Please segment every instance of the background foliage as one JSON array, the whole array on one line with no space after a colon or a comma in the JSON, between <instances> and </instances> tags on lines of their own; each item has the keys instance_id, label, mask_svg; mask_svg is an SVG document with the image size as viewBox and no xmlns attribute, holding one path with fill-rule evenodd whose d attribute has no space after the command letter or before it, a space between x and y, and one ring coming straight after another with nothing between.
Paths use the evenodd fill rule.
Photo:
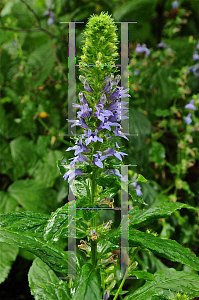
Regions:
<instances>
[{"instance_id":1,"label":"background foliage","mask_svg":"<svg viewBox=\"0 0 199 300\"><path fill-rule=\"evenodd\" d=\"M1 70L0 77L1 81L0 168L0 184L1 190L0 213L31 211L49 215L59 207L67 203L67 185L60 175L56 163L63 155L68 159L71 155L64 150L71 144L69 138L59 135L68 133L67 121L68 99L68 25L58 23L62 21L86 21L91 14L106 11L114 17L115 21L138 21L138 24L129 24L129 75L130 133L138 133L138 136L130 137L129 142L120 141L129 155L125 159L125 164L136 164L138 167L131 168L129 177L141 173L148 181L140 184L144 202L150 207L169 202L177 201L197 207L199 196L198 166L199 130L199 67L197 66L199 59L193 60L193 55L199 40L199 0L181 0L177 9L172 9L172 0L96 1L36 0L32 1L12 0L1 3ZM33 254L14 246L1 243L0 282L4 282L0 294L7 299L22 299L22 294L27 299L33 299L28 288L27 273L34 258ZM150 229L158 233L159 237L171 238L199 256L198 237L199 227L198 214L191 210L183 209L166 218L152 222L149 226L143 225L142 230ZM150 272L160 271L168 267L180 271L197 272L192 269L143 251L136 259L141 269ZM76 57L81 56L81 41L85 24L76 24ZM192 124L188 125L184 119L190 111L184 107L194 98L195 111L191 111ZM145 43L150 52L149 56L134 52L138 43ZM127 280L123 289L133 291L143 282ZM80 91L79 72L77 67L76 72L76 91ZM63 250L67 250L67 239L59 243ZM116 228L119 221L112 213L111 217ZM105 220L107 211L100 215L99 223ZM167 45L164 49L156 45L162 41ZM49 8L51 15L43 15ZM144 204L138 203L139 208L143 208ZM118 25L118 33L120 38L120 25ZM17 294L12 298L13 289ZM119 197L114 200L119 205ZM41 267L36 259L35 264Z\"/></svg>"}]
</instances>

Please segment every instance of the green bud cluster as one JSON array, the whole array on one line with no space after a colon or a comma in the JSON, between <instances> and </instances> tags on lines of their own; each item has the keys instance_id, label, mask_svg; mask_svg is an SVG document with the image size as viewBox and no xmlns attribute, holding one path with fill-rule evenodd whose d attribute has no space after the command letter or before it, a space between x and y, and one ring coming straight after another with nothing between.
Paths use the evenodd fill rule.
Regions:
<instances>
[{"instance_id":1,"label":"green bud cluster","mask_svg":"<svg viewBox=\"0 0 199 300\"><path fill-rule=\"evenodd\" d=\"M79 63L80 69L87 78L87 79L93 81L94 76L99 78L99 73L103 74L103 78L118 70L115 66L115 62L119 55L117 49L118 40L116 32L117 28L112 18L107 13L101 12L101 15L92 15L89 19L86 25L86 28L83 34L83 41L84 45L82 47L83 54ZM93 67L89 67L90 64ZM103 72L97 72L101 70Z\"/></svg>"}]
</instances>

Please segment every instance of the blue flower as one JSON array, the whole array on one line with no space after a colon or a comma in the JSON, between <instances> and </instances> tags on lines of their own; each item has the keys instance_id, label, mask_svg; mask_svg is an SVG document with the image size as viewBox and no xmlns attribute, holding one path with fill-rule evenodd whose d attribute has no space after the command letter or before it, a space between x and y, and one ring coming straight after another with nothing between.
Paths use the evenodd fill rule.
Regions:
<instances>
[{"instance_id":1,"label":"blue flower","mask_svg":"<svg viewBox=\"0 0 199 300\"><path fill-rule=\"evenodd\" d=\"M108 157L111 156L115 155L114 156L116 157L120 160L122 161L122 156L127 155L126 153L121 152L117 151L112 148L109 148L103 152L106 153L106 154L101 157L104 159Z\"/></svg>"},{"instance_id":2,"label":"blue flower","mask_svg":"<svg viewBox=\"0 0 199 300\"><path fill-rule=\"evenodd\" d=\"M93 93L93 89L91 87L88 82L88 80L85 80L84 83L84 89L88 92Z\"/></svg>"},{"instance_id":3,"label":"blue flower","mask_svg":"<svg viewBox=\"0 0 199 300\"><path fill-rule=\"evenodd\" d=\"M172 9L174 9L178 8L179 3L177 2L179 1L176 1L172 2Z\"/></svg>"},{"instance_id":4,"label":"blue flower","mask_svg":"<svg viewBox=\"0 0 199 300\"><path fill-rule=\"evenodd\" d=\"M88 129L88 133L85 131L84 137L87 137L86 141L85 139L86 147L89 143L90 145L90 142L95 142L99 141L103 143L103 139L97 136L98 131L97 128L93 134L91 131L91 129Z\"/></svg>"},{"instance_id":5,"label":"blue flower","mask_svg":"<svg viewBox=\"0 0 199 300\"><path fill-rule=\"evenodd\" d=\"M105 171L104 174L109 174L104 176L106 177L110 175L119 176L121 179L122 176L118 170L116 169L109 169Z\"/></svg>"},{"instance_id":6,"label":"blue flower","mask_svg":"<svg viewBox=\"0 0 199 300\"><path fill-rule=\"evenodd\" d=\"M74 178L76 177L74 176L81 175L86 175L86 173L82 173L82 169L78 169L74 170L70 170L65 173L63 177L65 181L68 177L68 182Z\"/></svg>"},{"instance_id":7,"label":"blue flower","mask_svg":"<svg viewBox=\"0 0 199 300\"><path fill-rule=\"evenodd\" d=\"M80 139L77 145L73 146L74 147L70 147L65 151L76 150L75 153L75 155L77 155L82 152L90 152L90 149L87 147L82 143L82 139Z\"/></svg>"},{"instance_id":8,"label":"blue flower","mask_svg":"<svg viewBox=\"0 0 199 300\"><path fill-rule=\"evenodd\" d=\"M192 122L191 117L191 113L189 113L185 119L185 121L188 125Z\"/></svg>"},{"instance_id":9,"label":"blue flower","mask_svg":"<svg viewBox=\"0 0 199 300\"><path fill-rule=\"evenodd\" d=\"M194 50L193 58L191 59L195 60L199 60L199 55L196 50L195 52Z\"/></svg>"},{"instance_id":10,"label":"blue flower","mask_svg":"<svg viewBox=\"0 0 199 300\"><path fill-rule=\"evenodd\" d=\"M109 298L109 290L105 290L103 300L108 300Z\"/></svg>"},{"instance_id":11,"label":"blue flower","mask_svg":"<svg viewBox=\"0 0 199 300\"><path fill-rule=\"evenodd\" d=\"M83 105L84 104L88 104L88 102L83 93L84 92L80 92L79 95L79 99L81 104Z\"/></svg>"},{"instance_id":12,"label":"blue flower","mask_svg":"<svg viewBox=\"0 0 199 300\"><path fill-rule=\"evenodd\" d=\"M144 194L141 192L141 188L140 185L137 185L135 189L137 193L137 196L140 196Z\"/></svg>"},{"instance_id":13,"label":"blue flower","mask_svg":"<svg viewBox=\"0 0 199 300\"><path fill-rule=\"evenodd\" d=\"M194 105L194 99L193 99L191 100L190 100L189 104L188 104L184 107L192 110L196 110L196 107Z\"/></svg>"},{"instance_id":14,"label":"blue flower","mask_svg":"<svg viewBox=\"0 0 199 300\"><path fill-rule=\"evenodd\" d=\"M74 122L74 124L70 127L79 126L86 129L86 128L90 128L82 118L78 119L80 120L73 120L65 119L69 121L67 122Z\"/></svg>"},{"instance_id":15,"label":"blue flower","mask_svg":"<svg viewBox=\"0 0 199 300\"><path fill-rule=\"evenodd\" d=\"M138 53L144 53L145 51L145 56L148 57L150 53L150 51L147 47L146 49L146 44L143 44L142 46L138 43L136 46L135 52Z\"/></svg>"},{"instance_id":16,"label":"blue flower","mask_svg":"<svg viewBox=\"0 0 199 300\"><path fill-rule=\"evenodd\" d=\"M84 155L80 153L79 153L77 157L68 159L73 161L70 162L70 165L74 166L76 164L74 163L81 162L83 163L83 162L88 165L88 162L85 161L90 159L87 159L89 158Z\"/></svg>"},{"instance_id":17,"label":"blue flower","mask_svg":"<svg viewBox=\"0 0 199 300\"><path fill-rule=\"evenodd\" d=\"M162 41L161 42L157 44L157 47L161 49L162 49L166 48L166 44Z\"/></svg>"},{"instance_id":18,"label":"blue flower","mask_svg":"<svg viewBox=\"0 0 199 300\"><path fill-rule=\"evenodd\" d=\"M54 12L49 9L45 12L44 12L43 16L49 16L48 21L47 19L47 24L50 25L53 23L57 23L58 22L54 17Z\"/></svg>"},{"instance_id":19,"label":"blue flower","mask_svg":"<svg viewBox=\"0 0 199 300\"><path fill-rule=\"evenodd\" d=\"M92 155L95 157L93 161L92 160L92 164L94 164L101 168L103 168L103 165L102 160L105 160L101 158L103 157L101 157L102 152L100 151L96 151L99 153L97 154Z\"/></svg>"}]
</instances>

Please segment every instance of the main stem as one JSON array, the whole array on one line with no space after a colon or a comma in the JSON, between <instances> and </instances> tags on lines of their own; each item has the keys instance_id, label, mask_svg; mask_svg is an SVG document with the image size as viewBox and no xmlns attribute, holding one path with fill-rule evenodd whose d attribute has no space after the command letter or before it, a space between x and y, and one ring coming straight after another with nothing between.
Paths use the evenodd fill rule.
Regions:
<instances>
[{"instance_id":1,"label":"main stem","mask_svg":"<svg viewBox=\"0 0 199 300\"><path fill-rule=\"evenodd\" d=\"M97 264L97 242L96 240L92 241L91 239L91 247L92 261L92 265L95 267ZM92 184L91 185L91 205L93 208L94 202L95 193L96 187L95 179L96 177L96 169L94 169L92 178L91 179ZM92 227L96 227L96 216L92 219L91 220L91 225Z\"/></svg>"}]
</instances>

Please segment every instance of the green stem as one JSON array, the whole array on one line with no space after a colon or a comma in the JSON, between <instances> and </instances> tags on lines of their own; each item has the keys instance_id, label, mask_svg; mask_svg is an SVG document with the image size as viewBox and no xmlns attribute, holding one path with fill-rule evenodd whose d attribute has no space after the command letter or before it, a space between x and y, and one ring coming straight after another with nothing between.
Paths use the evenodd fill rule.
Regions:
<instances>
[{"instance_id":1,"label":"green stem","mask_svg":"<svg viewBox=\"0 0 199 300\"><path fill-rule=\"evenodd\" d=\"M91 179L92 183L91 184L91 207L93 207L94 203L95 192L96 188L95 177L96 179L96 169L94 169L93 172ZM91 241L91 245L92 261L93 266L94 268L97 264L97 241L95 240L93 241ZM91 225L92 227L96 227L96 215L91 221Z\"/></svg>"},{"instance_id":2,"label":"green stem","mask_svg":"<svg viewBox=\"0 0 199 300\"><path fill-rule=\"evenodd\" d=\"M127 267L126 271L124 275L124 277L119 287L119 289L118 289L116 294L113 300L116 300L119 294L119 293L121 290L127 277L128 277L128 275L129 269L132 267ZM130 264L131 265L135 256L140 249L141 249L140 247L136 247L133 252L132 257Z\"/></svg>"}]
</instances>

